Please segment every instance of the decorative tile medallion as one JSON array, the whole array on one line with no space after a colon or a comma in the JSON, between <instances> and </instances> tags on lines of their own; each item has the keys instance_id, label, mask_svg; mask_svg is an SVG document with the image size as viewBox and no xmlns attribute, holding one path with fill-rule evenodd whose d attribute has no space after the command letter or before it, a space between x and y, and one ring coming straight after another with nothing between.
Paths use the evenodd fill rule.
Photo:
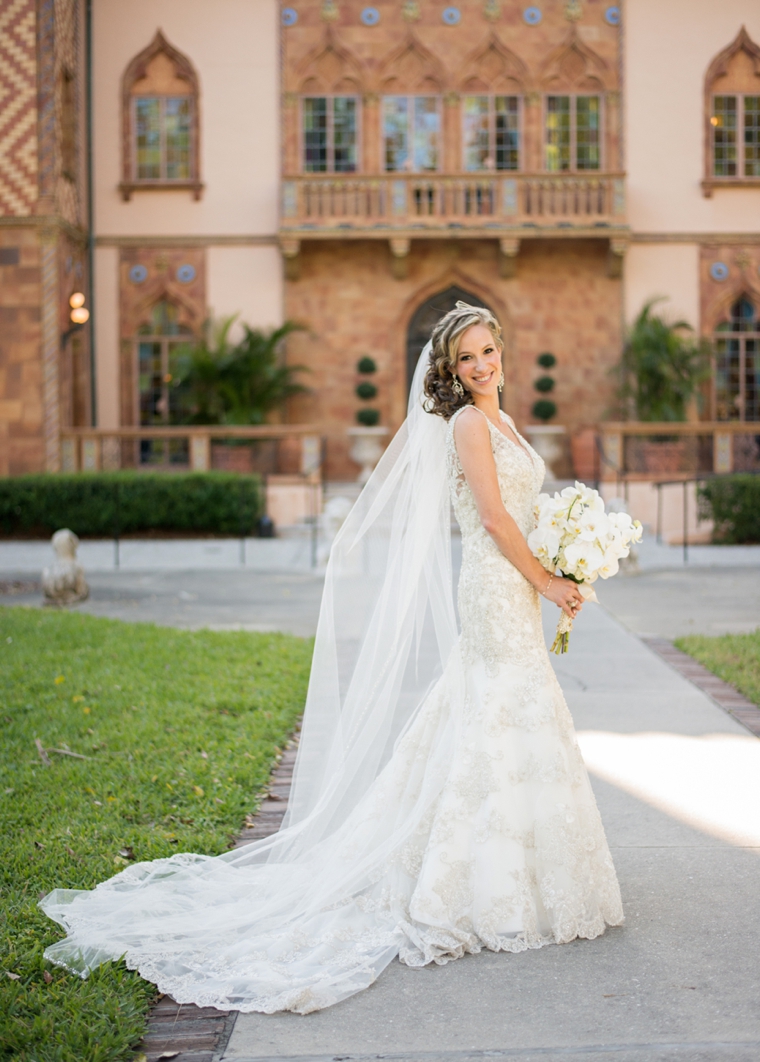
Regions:
<instances>
[{"instance_id":1,"label":"decorative tile medallion","mask_svg":"<svg viewBox=\"0 0 760 1062\"><path fill-rule=\"evenodd\" d=\"M719 261L712 264L709 271L712 279L717 282L723 282L728 278L729 272L728 266L724 263Z\"/></svg>"},{"instance_id":2,"label":"decorative tile medallion","mask_svg":"<svg viewBox=\"0 0 760 1062\"><path fill-rule=\"evenodd\" d=\"M378 24L380 20L380 14L376 7L366 7L361 13L360 17L363 24L367 26L373 26Z\"/></svg>"},{"instance_id":3,"label":"decorative tile medallion","mask_svg":"<svg viewBox=\"0 0 760 1062\"><path fill-rule=\"evenodd\" d=\"M189 264L182 264L177 270L176 277L179 282L185 284L190 283L195 279L196 275L195 267Z\"/></svg>"},{"instance_id":4,"label":"decorative tile medallion","mask_svg":"<svg viewBox=\"0 0 760 1062\"><path fill-rule=\"evenodd\" d=\"M135 284L141 284L147 279L148 273L147 269L143 264L138 264L131 267L129 271L129 279Z\"/></svg>"},{"instance_id":5,"label":"decorative tile medallion","mask_svg":"<svg viewBox=\"0 0 760 1062\"><path fill-rule=\"evenodd\" d=\"M293 7L287 7L283 9L281 14L282 24L287 27L292 26L298 21L298 13Z\"/></svg>"},{"instance_id":6,"label":"decorative tile medallion","mask_svg":"<svg viewBox=\"0 0 760 1062\"><path fill-rule=\"evenodd\" d=\"M621 21L621 9L617 6L610 6L605 10L605 14L604 16L606 21L609 25L616 26L620 25Z\"/></svg>"},{"instance_id":7,"label":"decorative tile medallion","mask_svg":"<svg viewBox=\"0 0 760 1062\"><path fill-rule=\"evenodd\" d=\"M444 9L442 14L442 18L445 24L452 26L458 25L461 20L461 11L456 7L451 6Z\"/></svg>"},{"instance_id":8,"label":"decorative tile medallion","mask_svg":"<svg viewBox=\"0 0 760 1062\"><path fill-rule=\"evenodd\" d=\"M531 6L525 9L523 13L523 18L526 24L533 26L538 25L542 20L542 13L539 7Z\"/></svg>"}]
</instances>

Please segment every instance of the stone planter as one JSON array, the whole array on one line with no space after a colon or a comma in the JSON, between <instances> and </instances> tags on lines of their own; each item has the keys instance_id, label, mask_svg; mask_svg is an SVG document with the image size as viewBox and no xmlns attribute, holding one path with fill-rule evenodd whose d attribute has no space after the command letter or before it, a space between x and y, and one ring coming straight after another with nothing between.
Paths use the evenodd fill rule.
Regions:
<instances>
[{"instance_id":1,"label":"stone planter","mask_svg":"<svg viewBox=\"0 0 760 1062\"><path fill-rule=\"evenodd\" d=\"M357 480L362 485L366 483L384 450L384 441L389 432L388 428L383 426L371 427L358 426L346 429L350 444L349 454L352 460L361 466L361 470Z\"/></svg>"},{"instance_id":2,"label":"stone planter","mask_svg":"<svg viewBox=\"0 0 760 1062\"><path fill-rule=\"evenodd\" d=\"M564 451L566 427L558 425L527 425L523 433L533 448L543 459L546 465L547 476L552 479L561 479L561 466L564 460Z\"/></svg>"}]
</instances>

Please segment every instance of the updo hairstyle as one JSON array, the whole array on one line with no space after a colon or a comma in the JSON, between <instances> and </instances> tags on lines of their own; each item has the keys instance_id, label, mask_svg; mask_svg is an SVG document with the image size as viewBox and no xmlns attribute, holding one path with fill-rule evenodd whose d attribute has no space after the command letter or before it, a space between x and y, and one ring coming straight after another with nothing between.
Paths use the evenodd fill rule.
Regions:
<instances>
[{"instance_id":1,"label":"updo hairstyle","mask_svg":"<svg viewBox=\"0 0 760 1062\"><path fill-rule=\"evenodd\" d=\"M425 411L450 419L458 409L473 402L471 393L466 388L462 396L453 390L454 375L460 340L464 332L473 325L483 325L489 329L499 350L503 349L500 325L490 310L458 301L453 309L444 315L431 332L431 348L428 368L424 379Z\"/></svg>"}]
</instances>

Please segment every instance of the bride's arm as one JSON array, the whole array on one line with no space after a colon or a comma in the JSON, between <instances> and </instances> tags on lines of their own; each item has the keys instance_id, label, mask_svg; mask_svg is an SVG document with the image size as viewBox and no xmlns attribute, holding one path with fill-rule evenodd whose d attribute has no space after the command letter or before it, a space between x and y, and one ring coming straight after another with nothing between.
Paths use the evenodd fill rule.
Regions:
<instances>
[{"instance_id":1,"label":"bride's arm","mask_svg":"<svg viewBox=\"0 0 760 1062\"><path fill-rule=\"evenodd\" d=\"M583 601L575 583L560 577L553 578L548 588L549 574L533 555L517 525L502 503L488 425L484 416L474 410L459 415L454 426L455 443L465 477L474 497L481 523L504 555L537 590L560 607L571 617L579 611ZM575 612L570 606L570 602L579 602Z\"/></svg>"}]
</instances>

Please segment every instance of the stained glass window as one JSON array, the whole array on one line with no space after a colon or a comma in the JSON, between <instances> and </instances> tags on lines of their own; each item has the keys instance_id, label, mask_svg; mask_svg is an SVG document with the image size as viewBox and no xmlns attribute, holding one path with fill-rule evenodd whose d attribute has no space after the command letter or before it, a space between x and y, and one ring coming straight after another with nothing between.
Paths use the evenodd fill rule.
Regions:
<instances>
[{"instance_id":1,"label":"stained glass window","mask_svg":"<svg viewBox=\"0 0 760 1062\"><path fill-rule=\"evenodd\" d=\"M712 129L713 177L760 177L760 96L718 95L713 97L710 124Z\"/></svg>"},{"instance_id":2,"label":"stained glass window","mask_svg":"<svg viewBox=\"0 0 760 1062\"><path fill-rule=\"evenodd\" d=\"M547 96L545 110L545 164L548 172L593 171L601 169L601 105L599 96Z\"/></svg>"},{"instance_id":3,"label":"stained glass window","mask_svg":"<svg viewBox=\"0 0 760 1062\"><path fill-rule=\"evenodd\" d=\"M138 180L151 181L186 181L192 178L191 152L193 99L189 96L169 97L146 97L134 98L135 118L135 176Z\"/></svg>"}]
</instances>

